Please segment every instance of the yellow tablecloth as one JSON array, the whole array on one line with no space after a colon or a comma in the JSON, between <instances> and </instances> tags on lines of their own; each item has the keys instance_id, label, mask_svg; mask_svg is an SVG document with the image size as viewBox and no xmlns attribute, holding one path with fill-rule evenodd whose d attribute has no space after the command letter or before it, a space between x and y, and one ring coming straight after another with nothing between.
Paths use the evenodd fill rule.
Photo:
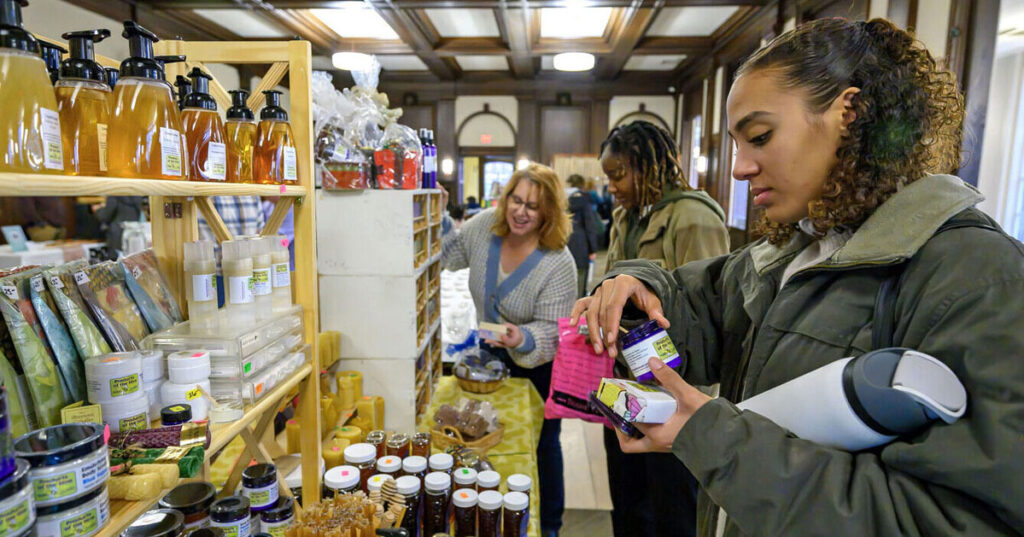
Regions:
<instances>
[{"instance_id":1,"label":"yellow tablecloth","mask_svg":"<svg viewBox=\"0 0 1024 537\"><path fill-rule=\"evenodd\" d=\"M498 391L488 394L476 394L463 391L454 377L446 376L440 379L420 430L427 431L433 426L432 418L437 409L444 404L457 405L460 399L469 398L490 402L498 412L500 421L506 426L502 442L487 452L487 458L503 477L502 492L506 492L504 480L509 475L519 473L531 476L533 481L528 536L540 537L539 514L540 497L537 470L536 451L543 423L544 401L528 379L509 378Z\"/></svg>"}]
</instances>

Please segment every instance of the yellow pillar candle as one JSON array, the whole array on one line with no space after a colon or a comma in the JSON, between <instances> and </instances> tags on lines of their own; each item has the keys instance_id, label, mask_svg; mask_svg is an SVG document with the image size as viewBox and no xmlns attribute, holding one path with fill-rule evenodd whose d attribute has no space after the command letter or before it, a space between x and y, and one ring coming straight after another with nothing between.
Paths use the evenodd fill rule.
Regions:
<instances>
[{"instance_id":1,"label":"yellow pillar candle","mask_svg":"<svg viewBox=\"0 0 1024 537\"><path fill-rule=\"evenodd\" d=\"M366 421L371 431L377 429L375 417L375 406L373 398L369 396L364 396L356 403L357 414L359 418Z\"/></svg>"},{"instance_id":2,"label":"yellow pillar candle","mask_svg":"<svg viewBox=\"0 0 1024 537\"><path fill-rule=\"evenodd\" d=\"M287 451L289 454L300 453L300 434L301 430L298 421L294 419L291 419L286 422L286 431Z\"/></svg>"},{"instance_id":3,"label":"yellow pillar candle","mask_svg":"<svg viewBox=\"0 0 1024 537\"><path fill-rule=\"evenodd\" d=\"M349 426L339 428L334 437L339 440L345 440L352 444L360 443L363 438L363 432L359 427Z\"/></svg>"},{"instance_id":4,"label":"yellow pillar candle","mask_svg":"<svg viewBox=\"0 0 1024 537\"><path fill-rule=\"evenodd\" d=\"M332 440L332 447L340 448L343 452L345 448L346 448L353 443L350 440L342 438L336 437Z\"/></svg>"},{"instance_id":5,"label":"yellow pillar candle","mask_svg":"<svg viewBox=\"0 0 1024 537\"><path fill-rule=\"evenodd\" d=\"M330 469L344 464L343 449L336 446L334 446L323 452L323 456L326 468Z\"/></svg>"},{"instance_id":6,"label":"yellow pillar candle","mask_svg":"<svg viewBox=\"0 0 1024 537\"><path fill-rule=\"evenodd\" d=\"M338 413L334 404L333 397L327 396L322 398L321 404L323 412L322 416L325 423L324 431L325 433L336 426L339 419Z\"/></svg>"},{"instance_id":7,"label":"yellow pillar candle","mask_svg":"<svg viewBox=\"0 0 1024 537\"><path fill-rule=\"evenodd\" d=\"M349 376L345 375L340 375L337 379L337 385L341 407L343 409L350 409L354 407L356 402L354 383L353 379Z\"/></svg>"},{"instance_id":8,"label":"yellow pillar candle","mask_svg":"<svg viewBox=\"0 0 1024 537\"><path fill-rule=\"evenodd\" d=\"M363 396L363 378L361 373L357 371L345 371L340 374L343 376L348 376L352 380L354 397L355 401L361 400Z\"/></svg>"},{"instance_id":9,"label":"yellow pillar candle","mask_svg":"<svg viewBox=\"0 0 1024 537\"><path fill-rule=\"evenodd\" d=\"M372 430L372 420L367 419L360 417L356 417L349 420L349 424L350 426L358 428L363 431L367 431Z\"/></svg>"},{"instance_id":10,"label":"yellow pillar candle","mask_svg":"<svg viewBox=\"0 0 1024 537\"><path fill-rule=\"evenodd\" d=\"M379 396L373 396L374 412L374 429L383 429L385 422L385 402L383 397Z\"/></svg>"}]
</instances>

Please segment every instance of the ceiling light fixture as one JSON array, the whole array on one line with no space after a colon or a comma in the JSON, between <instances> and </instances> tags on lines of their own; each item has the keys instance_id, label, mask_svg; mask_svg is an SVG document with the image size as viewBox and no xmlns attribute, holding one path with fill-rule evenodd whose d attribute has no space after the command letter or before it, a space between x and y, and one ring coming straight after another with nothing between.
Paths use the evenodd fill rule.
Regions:
<instances>
[{"instance_id":1,"label":"ceiling light fixture","mask_svg":"<svg viewBox=\"0 0 1024 537\"><path fill-rule=\"evenodd\" d=\"M560 71L575 72L588 71L594 68L595 62L594 54L578 52L567 52L558 54L554 56L553 61L554 68Z\"/></svg>"},{"instance_id":2,"label":"ceiling light fixture","mask_svg":"<svg viewBox=\"0 0 1024 537\"><path fill-rule=\"evenodd\" d=\"M332 62L335 68L342 70L355 71L363 70L367 68L371 62L372 56L363 53L353 52L339 52L332 55Z\"/></svg>"},{"instance_id":3,"label":"ceiling light fixture","mask_svg":"<svg viewBox=\"0 0 1024 537\"><path fill-rule=\"evenodd\" d=\"M443 175L449 176L453 174L454 168L454 161L450 158L444 158L441 163L441 167Z\"/></svg>"}]
</instances>

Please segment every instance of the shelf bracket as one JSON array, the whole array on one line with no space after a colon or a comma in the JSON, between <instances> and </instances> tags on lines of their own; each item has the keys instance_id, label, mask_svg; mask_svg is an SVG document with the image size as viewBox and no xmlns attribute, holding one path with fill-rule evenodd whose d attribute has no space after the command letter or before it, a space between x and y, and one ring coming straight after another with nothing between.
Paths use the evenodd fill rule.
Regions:
<instances>
[{"instance_id":1,"label":"shelf bracket","mask_svg":"<svg viewBox=\"0 0 1024 537\"><path fill-rule=\"evenodd\" d=\"M233 240L232 234L225 224L214 206L210 197L194 197L195 204L199 209L218 242Z\"/></svg>"},{"instance_id":2,"label":"shelf bracket","mask_svg":"<svg viewBox=\"0 0 1024 537\"><path fill-rule=\"evenodd\" d=\"M276 203L273 211L265 225L261 233L262 236L271 236L276 235L280 227L294 203L295 198L290 198L280 197Z\"/></svg>"}]
</instances>

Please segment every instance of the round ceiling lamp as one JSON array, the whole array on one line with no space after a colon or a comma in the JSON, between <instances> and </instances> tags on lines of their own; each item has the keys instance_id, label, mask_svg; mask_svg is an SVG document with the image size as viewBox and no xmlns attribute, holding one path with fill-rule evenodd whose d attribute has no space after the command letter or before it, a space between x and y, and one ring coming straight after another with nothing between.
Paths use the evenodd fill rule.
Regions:
<instances>
[{"instance_id":1,"label":"round ceiling lamp","mask_svg":"<svg viewBox=\"0 0 1024 537\"><path fill-rule=\"evenodd\" d=\"M332 55L332 62L334 67L341 70L356 71L362 70L368 67L371 62L371 56L363 53L353 52L339 52Z\"/></svg>"},{"instance_id":2,"label":"round ceiling lamp","mask_svg":"<svg viewBox=\"0 0 1024 537\"><path fill-rule=\"evenodd\" d=\"M588 71L594 68L595 62L594 54L577 52L567 52L558 54L554 56L553 61L554 68L560 71L577 72Z\"/></svg>"}]
</instances>

